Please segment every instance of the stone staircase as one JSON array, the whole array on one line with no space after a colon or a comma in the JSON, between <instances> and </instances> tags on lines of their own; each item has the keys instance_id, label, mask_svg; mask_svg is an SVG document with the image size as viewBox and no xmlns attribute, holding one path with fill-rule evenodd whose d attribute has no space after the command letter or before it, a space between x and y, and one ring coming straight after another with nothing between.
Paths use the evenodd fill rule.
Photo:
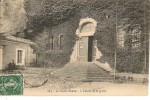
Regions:
<instances>
[{"instance_id":1,"label":"stone staircase","mask_svg":"<svg viewBox=\"0 0 150 100\"><path fill-rule=\"evenodd\" d=\"M79 62L77 63L69 63L62 68L57 71L56 71L54 75L60 77L58 78L63 77L69 79L82 81L93 82L91 81L97 82L101 82L112 81L113 79L113 75L112 77L108 71L106 71L99 66L96 65L91 62Z\"/></svg>"},{"instance_id":2,"label":"stone staircase","mask_svg":"<svg viewBox=\"0 0 150 100\"><path fill-rule=\"evenodd\" d=\"M102 82L108 82L109 80L109 82L113 81L113 76L110 75L110 72L107 71L101 68L101 67L94 64L90 64L90 66L88 68L87 72L86 81Z\"/></svg>"}]
</instances>

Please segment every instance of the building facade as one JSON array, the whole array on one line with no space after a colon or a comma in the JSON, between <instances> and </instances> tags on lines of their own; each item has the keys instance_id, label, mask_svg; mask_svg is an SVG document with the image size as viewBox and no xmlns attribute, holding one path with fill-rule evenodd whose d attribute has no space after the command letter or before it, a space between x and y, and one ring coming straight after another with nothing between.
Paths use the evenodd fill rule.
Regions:
<instances>
[{"instance_id":1,"label":"building facade","mask_svg":"<svg viewBox=\"0 0 150 100\"><path fill-rule=\"evenodd\" d=\"M29 65L36 61L36 56L33 52L33 49L29 46L33 44L34 43L29 40L25 39L23 39L21 38L8 35L4 37L6 39L1 40L0 57L0 70L4 69L9 66L8 65L8 64L14 62L15 64L15 65L24 67L27 66L31 66Z\"/></svg>"},{"instance_id":2,"label":"building facade","mask_svg":"<svg viewBox=\"0 0 150 100\"><path fill-rule=\"evenodd\" d=\"M112 71L115 67L118 72L144 73L148 73L148 40L147 38L149 33L148 28L150 24L145 21L149 19L149 14L142 4L140 0L138 1L134 1L140 4L136 7L132 6L132 2L128 5L120 4L116 5L116 2L111 1L107 2L109 6L105 10L100 3L91 2L89 6L88 5L84 6L84 5L76 12L71 17L59 24L51 27L46 26L46 31L43 32L47 32L48 36L47 40L49 41L48 44L49 45L47 55L46 53L47 62L51 62L57 64L61 64L58 66L62 66L67 63L84 62L92 62L102 67L107 70ZM124 6L128 8L133 8L136 10L132 14L128 14L123 17L118 14L123 13L123 10L119 10ZM96 5L97 9L94 9Z\"/></svg>"}]
</instances>

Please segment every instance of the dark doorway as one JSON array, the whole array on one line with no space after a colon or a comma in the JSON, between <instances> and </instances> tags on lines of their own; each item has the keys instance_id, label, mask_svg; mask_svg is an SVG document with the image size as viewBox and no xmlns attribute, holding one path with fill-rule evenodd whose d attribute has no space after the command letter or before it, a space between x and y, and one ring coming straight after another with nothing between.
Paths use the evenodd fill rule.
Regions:
<instances>
[{"instance_id":1,"label":"dark doorway","mask_svg":"<svg viewBox=\"0 0 150 100\"><path fill-rule=\"evenodd\" d=\"M88 62L92 62L93 54L93 36L89 36L88 39Z\"/></svg>"}]
</instances>

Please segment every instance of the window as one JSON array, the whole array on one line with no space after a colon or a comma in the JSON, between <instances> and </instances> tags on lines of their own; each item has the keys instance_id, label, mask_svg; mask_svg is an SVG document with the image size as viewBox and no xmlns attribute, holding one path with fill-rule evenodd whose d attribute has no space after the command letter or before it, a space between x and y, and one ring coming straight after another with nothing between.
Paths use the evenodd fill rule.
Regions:
<instances>
[{"instance_id":1,"label":"window","mask_svg":"<svg viewBox=\"0 0 150 100\"><path fill-rule=\"evenodd\" d=\"M130 29L129 34L120 27L117 31L117 47L120 48L126 48L127 47L129 49L133 50L137 50L141 48L142 40L142 35L141 37L142 33L140 25L135 25Z\"/></svg>"},{"instance_id":2,"label":"window","mask_svg":"<svg viewBox=\"0 0 150 100\"><path fill-rule=\"evenodd\" d=\"M22 63L22 53L23 51L22 50L18 50L17 54L18 52L17 63Z\"/></svg>"},{"instance_id":3,"label":"window","mask_svg":"<svg viewBox=\"0 0 150 100\"><path fill-rule=\"evenodd\" d=\"M50 50L53 50L54 48L54 36L51 36L50 39Z\"/></svg>"},{"instance_id":4,"label":"window","mask_svg":"<svg viewBox=\"0 0 150 100\"><path fill-rule=\"evenodd\" d=\"M117 44L119 48L124 48L125 42L125 36L126 32L124 31L122 30L124 29L118 29L117 34Z\"/></svg>"},{"instance_id":5,"label":"window","mask_svg":"<svg viewBox=\"0 0 150 100\"><path fill-rule=\"evenodd\" d=\"M142 34L141 27L138 25L134 27L133 28L131 32L131 48L134 49L139 49L141 46L141 32Z\"/></svg>"},{"instance_id":6,"label":"window","mask_svg":"<svg viewBox=\"0 0 150 100\"><path fill-rule=\"evenodd\" d=\"M25 56L24 58L25 54L24 56L24 50L20 49L19 49L15 52L17 53L16 56L16 64L19 65L24 65L24 60Z\"/></svg>"},{"instance_id":7,"label":"window","mask_svg":"<svg viewBox=\"0 0 150 100\"><path fill-rule=\"evenodd\" d=\"M59 50L63 50L63 45L64 37L65 36L61 35L59 37Z\"/></svg>"}]
</instances>

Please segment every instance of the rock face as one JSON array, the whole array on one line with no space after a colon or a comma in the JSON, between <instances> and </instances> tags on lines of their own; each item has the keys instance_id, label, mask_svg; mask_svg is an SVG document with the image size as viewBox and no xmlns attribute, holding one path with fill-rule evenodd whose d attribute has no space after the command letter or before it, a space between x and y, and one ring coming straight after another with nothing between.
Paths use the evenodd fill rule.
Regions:
<instances>
[{"instance_id":1,"label":"rock face","mask_svg":"<svg viewBox=\"0 0 150 100\"><path fill-rule=\"evenodd\" d=\"M0 33L4 33L12 35L14 35L18 32L22 32L26 27L27 18L26 16L26 12L24 8L24 0L1 0L0 5L1 8L0 9L1 9L0 14Z\"/></svg>"}]
</instances>

